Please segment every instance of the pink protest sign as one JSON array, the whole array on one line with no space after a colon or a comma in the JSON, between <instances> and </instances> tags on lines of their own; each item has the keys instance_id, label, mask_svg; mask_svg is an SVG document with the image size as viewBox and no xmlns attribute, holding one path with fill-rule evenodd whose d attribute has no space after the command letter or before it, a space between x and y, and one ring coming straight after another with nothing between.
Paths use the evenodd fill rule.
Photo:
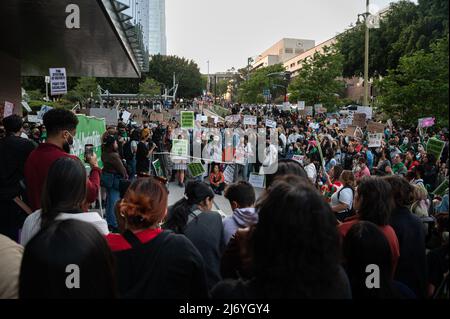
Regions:
<instances>
[{"instance_id":1,"label":"pink protest sign","mask_svg":"<svg viewBox=\"0 0 450 319\"><path fill-rule=\"evenodd\" d=\"M435 125L435 118L431 117L427 118L425 118L419 119L419 125L421 128L425 128L430 127L434 125Z\"/></svg>"}]
</instances>

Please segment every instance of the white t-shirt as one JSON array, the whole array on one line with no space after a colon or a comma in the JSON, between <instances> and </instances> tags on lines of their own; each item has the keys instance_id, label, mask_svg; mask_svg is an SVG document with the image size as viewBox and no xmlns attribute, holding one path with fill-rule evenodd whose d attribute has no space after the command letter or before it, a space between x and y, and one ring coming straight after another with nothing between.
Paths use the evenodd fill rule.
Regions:
<instances>
[{"instance_id":1,"label":"white t-shirt","mask_svg":"<svg viewBox=\"0 0 450 319\"><path fill-rule=\"evenodd\" d=\"M315 163L311 163L304 167L304 168L306 172L308 177L312 183L315 183L317 178L317 170L314 164Z\"/></svg>"},{"instance_id":2,"label":"white t-shirt","mask_svg":"<svg viewBox=\"0 0 450 319\"><path fill-rule=\"evenodd\" d=\"M57 216L55 220L64 220L73 219L86 222L91 224L97 228L103 235L107 235L109 231L107 223L98 213L94 212L88 212L86 213L80 213L74 214L62 213ZM24 246L40 231L41 227L41 210L37 210L37 211L29 215L26 219L23 226L21 233L20 244Z\"/></svg>"},{"instance_id":3,"label":"white t-shirt","mask_svg":"<svg viewBox=\"0 0 450 319\"><path fill-rule=\"evenodd\" d=\"M347 204L350 210L352 208L353 200L353 192L350 188L346 188L341 191L339 190L341 190L343 186L340 188L332 195L331 200L331 206L336 206L341 203L342 204ZM345 212L345 210L338 212L340 213ZM339 197L338 199L338 195L339 193Z\"/></svg>"}]
</instances>

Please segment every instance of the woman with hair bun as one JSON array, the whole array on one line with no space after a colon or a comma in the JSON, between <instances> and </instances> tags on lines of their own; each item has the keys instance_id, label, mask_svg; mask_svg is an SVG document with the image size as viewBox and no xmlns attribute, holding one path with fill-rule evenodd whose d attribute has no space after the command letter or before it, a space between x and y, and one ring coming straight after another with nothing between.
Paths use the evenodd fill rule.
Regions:
<instances>
[{"instance_id":1,"label":"woman with hair bun","mask_svg":"<svg viewBox=\"0 0 450 319\"><path fill-rule=\"evenodd\" d=\"M117 259L117 279L121 298L178 299L195 299L208 297L204 262L199 252L185 236L162 230L160 226L167 213L168 192L163 184L154 178L140 178L133 182L118 206L119 217L123 220L125 231L121 234L108 234L107 239L110 247Z\"/></svg>"}]
</instances>

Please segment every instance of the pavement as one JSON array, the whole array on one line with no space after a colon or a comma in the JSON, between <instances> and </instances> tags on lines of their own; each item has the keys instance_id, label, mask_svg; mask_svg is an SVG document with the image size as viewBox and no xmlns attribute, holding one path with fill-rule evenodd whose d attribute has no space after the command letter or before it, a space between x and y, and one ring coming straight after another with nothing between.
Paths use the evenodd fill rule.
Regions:
<instances>
[{"instance_id":1,"label":"pavement","mask_svg":"<svg viewBox=\"0 0 450 319\"><path fill-rule=\"evenodd\" d=\"M213 210L217 211L225 216L229 216L232 214L232 210L228 200L223 196L215 195L214 200ZM177 183L169 183L169 206L173 205L174 203L183 198L184 194L184 187L180 187ZM263 191L262 189L255 189L256 199L260 197Z\"/></svg>"}]
</instances>

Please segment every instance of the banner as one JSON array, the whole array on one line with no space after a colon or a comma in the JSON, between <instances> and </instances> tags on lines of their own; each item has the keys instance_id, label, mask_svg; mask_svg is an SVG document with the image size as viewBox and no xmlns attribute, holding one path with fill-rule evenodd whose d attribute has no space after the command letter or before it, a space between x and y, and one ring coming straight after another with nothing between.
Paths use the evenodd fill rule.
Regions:
<instances>
[{"instance_id":1,"label":"banner","mask_svg":"<svg viewBox=\"0 0 450 319\"><path fill-rule=\"evenodd\" d=\"M364 113L355 113L353 116L352 125L355 126L362 128L364 128L366 125L366 114Z\"/></svg>"},{"instance_id":2,"label":"banner","mask_svg":"<svg viewBox=\"0 0 450 319\"><path fill-rule=\"evenodd\" d=\"M27 118L27 122L34 123L42 123L42 120L39 120L37 115L28 115Z\"/></svg>"},{"instance_id":3,"label":"banner","mask_svg":"<svg viewBox=\"0 0 450 319\"><path fill-rule=\"evenodd\" d=\"M77 132L74 138L73 150L73 154L80 158L84 163L84 148L86 144L92 144L94 147L94 152L97 156L98 161L100 168L104 167L101 161L101 156L102 136L106 130L105 120L92 117L88 117L84 115L77 114L78 121Z\"/></svg>"},{"instance_id":4,"label":"banner","mask_svg":"<svg viewBox=\"0 0 450 319\"><path fill-rule=\"evenodd\" d=\"M119 117L118 116L118 112L116 109L100 108L92 108L90 109L89 110L89 115L97 118L101 118L105 119L105 121L106 125L111 126L117 126Z\"/></svg>"},{"instance_id":5,"label":"banner","mask_svg":"<svg viewBox=\"0 0 450 319\"><path fill-rule=\"evenodd\" d=\"M125 124L127 124L128 123L131 116L131 113L127 111L123 111L122 115L122 119Z\"/></svg>"},{"instance_id":6,"label":"banner","mask_svg":"<svg viewBox=\"0 0 450 319\"><path fill-rule=\"evenodd\" d=\"M445 146L445 142L435 138L432 138L428 140L428 141L426 149L427 153L429 153L435 155L437 161L438 160L439 160L442 154L443 150Z\"/></svg>"},{"instance_id":7,"label":"banner","mask_svg":"<svg viewBox=\"0 0 450 319\"><path fill-rule=\"evenodd\" d=\"M418 120L420 129L421 128L425 128L430 127L435 125L435 118L431 117L427 117L429 118L422 118Z\"/></svg>"},{"instance_id":8,"label":"banner","mask_svg":"<svg viewBox=\"0 0 450 319\"><path fill-rule=\"evenodd\" d=\"M188 156L188 140L178 139L174 139L172 140L172 144L171 155L174 156L184 157Z\"/></svg>"},{"instance_id":9,"label":"banner","mask_svg":"<svg viewBox=\"0 0 450 319\"><path fill-rule=\"evenodd\" d=\"M258 117L254 116L245 115L244 118L243 124L246 125L257 125L257 118Z\"/></svg>"},{"instance_id":10,"label":"banner","mask_svg":"<svg viewBox=\"0 0 450 319\"><path fill-rule=\"evenodd\" d=\"M201 176L206 172L204 167L201 163L195 162L196 163L191 163L187 165L189 171L192 177L196 177Z\"/></svg>"},{"instance_id":11,"label":"banner","mask_svg":"<svg viewBox=\"0 0 450 319\"><path fill-rule=\"evenodd\" d=\"M369 134L368 135L368 147L373 147L378 148L376 147L381 147L383 138L383 134L381 133L374 133L376 134L371 133Z\"/></svg>"},{"instance_id":12,"label":"banner","mask_svg":"<svg viewBox=\"0 0 450 319\"><path fill-rule=\"evenodd\" d=\"M193 129L194 127L194 112L190 111L182 111L181 113L180 111L181 127L183 129Z\"/></svg>"},{"instance_id":13,"label":"banner","mask_svg":"<svg viewBox=\"0 0 450 319\"><path fill-rule=\"evenodd\" d=\"M49 69L50 79L50 87L51 95L57 95L66 94L67 92L67 84L66 69L64 68L51 68Z\"/></svg>"},{"instance_id":14,"label":"banner","mask_svg":"<svg viewBox=\"0 0 450 319\"><path fill-rule=\"evenodd\" d=\"M224 180L226 184L232 184L234 180L234 165L227 165L224 171Z\"/></svg>"},{"instance_id":15,"label":"banner","mask_svg":"<svg viewBox=\"0 0 450 319\"><path fill-rule=\"evenodd\" d=\"M298 101L298 109L301 110L305 110L305 101Z\"/></svg>"},{"instance_id":16,"label":"banner","mask_svg":"<svg viewBox=\"0 0 450 319\"><path fill-rule=\"evenodd\" d=\"M257 173L251 173L249 177L249 183L255 188L265 188L265 175L255 174Z\"/></svg>"}]
</instances>

